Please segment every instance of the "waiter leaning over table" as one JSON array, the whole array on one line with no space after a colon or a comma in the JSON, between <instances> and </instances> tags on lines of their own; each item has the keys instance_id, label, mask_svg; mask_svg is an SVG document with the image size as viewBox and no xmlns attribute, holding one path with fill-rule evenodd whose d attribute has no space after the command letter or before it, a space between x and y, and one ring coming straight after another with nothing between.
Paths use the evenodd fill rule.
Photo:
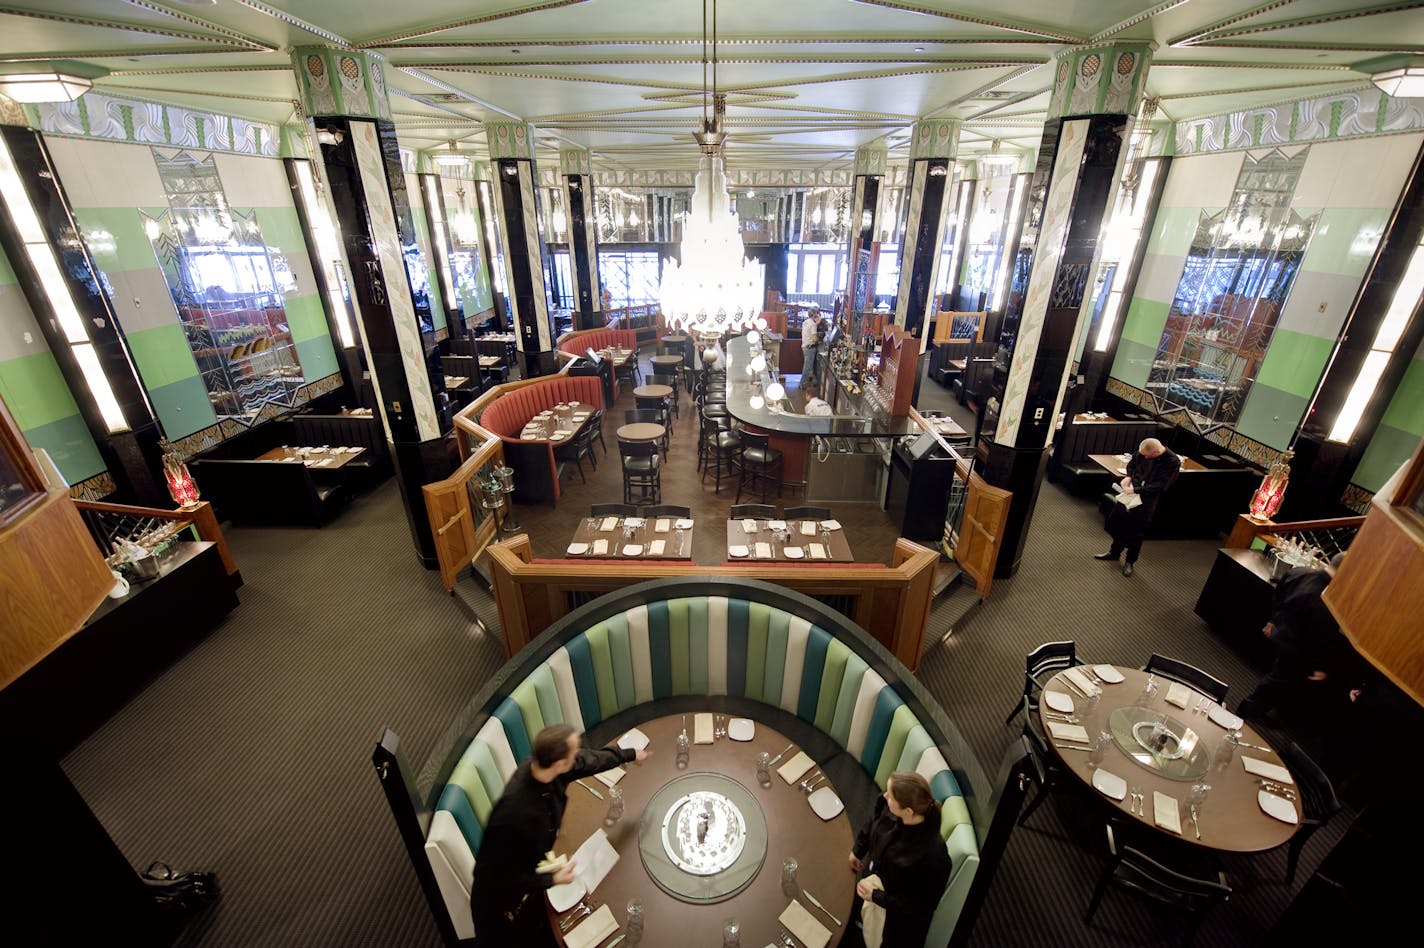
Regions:
<instances>
[{"instance_id":1,"label":"waiter leaning over table","mask_svg":"<svg viewBox=\"0 0 1424 948\"><path fill-rule=\"evenodd\" d=\"M580 747L579 733L566 723L546 727L535 736L531 757L518 766L492 810L478 853L473 876L471 908L479 948L550 946L557 944L548 924L543 895L550 886L571 882L574 869L572 861L552 873L540 873L535 869L553 847L567 804L567 787L571 782L629 762L641 764L651 753L645 749L603 748L594 750Z\"/></svg>"}]
</instances>

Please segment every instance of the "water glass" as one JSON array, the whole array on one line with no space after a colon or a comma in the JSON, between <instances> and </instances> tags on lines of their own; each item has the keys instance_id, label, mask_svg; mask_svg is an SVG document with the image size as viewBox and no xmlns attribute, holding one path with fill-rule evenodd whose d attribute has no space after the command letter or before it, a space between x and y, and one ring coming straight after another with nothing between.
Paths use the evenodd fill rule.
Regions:
<instances>
[{"instance_id":1,"label":"water glass","mask_svg":"<svg viewBox=\"0 0 1424 948\"><path fill-rule=\"evenodd\" d=\"M740 938L740 924L738 920L734 918L728 918L725 922L723 928L723 948L739 948L741 943Z\"/></svg>"},{"instance_id":2,"label":"water glass","mask_svg":"<svg viewBox=\"0 0 1424 948\"><path fill-rule=\"evenodd\" d=\"M770 769L771 763L771 755L767 752L761 752L756 759L756 774L758 782L764 787L771 786L771 781Z\"/></svg>"},{"instance_id":3,"label":"water glass","mask_svg":"<svg viewBox=\"0 0 1424 948\"><path fill-rule=\"evenodd\" d=\"M1187 797L1187 801L1190 806L1199 807L1204 803L1210 790L1212 789L1210 785L1205 783L1195 783L1191 787Z\"/></svg>"},{"instance_id":4,"label":"water glass","mask_svg":"<svg viewBox=\"0 0 1424 948\"><path fill-rule=\"evenodd\" d=\"M1142 694L1145 700L1151 700L1156 697L1159 691L1159 687L1155 680L1155 674L1149 674L1149 678L1144 686Z\"/></svg>"},{"instance_id":5,"label":"water glass","mask_svg":"<svg viewBox=\"0 0 1424 948\"><path fill-rule=\"evenodd\" d=\"M797 879L798 861L793 857L787 857L783 862L781 876L781 883L784 894L794 897L797 887L796 877Z\"/></svg>"},{"instance_id":6,"label":"water glass","mask_svg":"<svg viewBox=\"0 0 1424 948\"><path fill-rule=\"evenodd\" d=\"M624 813L624 800L623 791L617 787L611 787L608 792L609 800L609 806L604 820L605 826L612 826L621 819Z\"/></svg>"},{"instance_id":7,"label":"water glass","mask_svg":"<svg viewBox=\"0 0 1424 948\"><path fill-rule=\"evenodd\" d=\"M636 944L640 941L644 931L645 921L645 914L643 905L640 899L635 897L628 900L627 907L627 917L626 936L629 944Z\"/></svg>"},{"instance_id":8,"label":"water glass","mask_svg":"<svg viewBox=\"0 0 1424 948\"><path fill-rule=\"evenodd\" d=\"M1113 739L1109 732L1103 730L1098 733L1097 737L1093 742L1089 760L1090 768L1095 770L1102 765L1107 748Z\"/></svg>"}]
</instances>

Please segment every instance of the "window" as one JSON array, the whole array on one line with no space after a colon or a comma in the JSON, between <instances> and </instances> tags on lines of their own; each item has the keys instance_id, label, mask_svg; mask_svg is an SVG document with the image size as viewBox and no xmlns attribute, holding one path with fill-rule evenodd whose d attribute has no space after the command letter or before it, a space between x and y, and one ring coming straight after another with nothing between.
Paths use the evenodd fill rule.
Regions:
<instances>
[{"instance_id":1,"label":"window","mask_svg":"<svg viewBox=\"0 0 1424 948\"><path fill-rule=\"evenodd\" d=\"M789 248L788 259L787 298L808 297L831 297L845 289L845 248L837 244L794 244ZM830 303L828 298L817 302Z\"/></svg>"},{"instance_id":2,"label":"window","mask_svg":"<svg viewBox=\"0 0 1424 948\"><path fill-rule=\"evenodd\" d=\"M556 309L573 310L575 306L574 292L569 251L565 250L552 250L549 255L550 278L549 283L551 295Z\"/></svg>"},{"instance_id":3,"label":"window","mask_svg":"<svg viewBox=\"0 0 1424 948\"><path fill-rule=\"evenodd\" d=\"M613 251L599 250L599 273L604 288L610 293L613 307L618 307L656 303L659 299L661 276L659 255L653 251Z\"/></svg>"}]
</instances>

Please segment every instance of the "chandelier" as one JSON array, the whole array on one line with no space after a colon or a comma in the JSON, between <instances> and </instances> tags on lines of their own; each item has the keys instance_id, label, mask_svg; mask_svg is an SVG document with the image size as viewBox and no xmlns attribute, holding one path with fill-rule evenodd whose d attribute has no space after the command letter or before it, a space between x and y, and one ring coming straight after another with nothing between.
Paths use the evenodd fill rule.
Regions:
<instances>
[{"instance_id":1,"label":"chandelier","mask_svg":"<svg viewBox=\"0 0 1424 948\"><path fill-rule=\"evenodd\" d=\"M713 2L712 55L713 78L710 93L707 81L707 20L704 0L704 114L701 130L693 134L702 153L689 212L684 222L680 262L666 258L659 296L665 320L681 329L709 336L742 331L760 316L763 298L763 265L747 261L738 219L727 190L722 148L726 135L721 126L725 111L725 96L716 92L716 10ZM712 117L706 116L709 93L714 105Z\"/></svg>"}]
</instances>

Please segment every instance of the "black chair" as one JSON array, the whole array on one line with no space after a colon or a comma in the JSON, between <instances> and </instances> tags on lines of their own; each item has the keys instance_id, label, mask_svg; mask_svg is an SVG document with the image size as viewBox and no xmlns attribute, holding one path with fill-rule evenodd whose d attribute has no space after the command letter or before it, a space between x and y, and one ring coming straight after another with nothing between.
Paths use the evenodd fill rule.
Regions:
<instances>
[{"instance_id":1,"label":"black chair","mask_svg":"<svg viewBox=\"0 0 1424 948\"><path fill-rule=\"evenodd\" d=\"M748 519L774 520L778 518L775 506L763 504L736 504L730 508L729 519L735 520Z\"/></svg>"},{"instance_id":2,"label":"black chair","mask_svg":"<svg viewBox=\"0 0 1424 948\"><path fill-rule=\"evenodd\" d=\"M1025 665L1024 686L1021 699L1004 721L1007 726L1020 712L1037 710L1039 695L1047 679L1059 671L1077 665L1075 641L1046 642L1026 655Z\"/></svg>"},{"instance_id":3,"label":"black chair","mask_svg":"<svg viewBox=\"0 0 1424 948\"><path fill-rule=\"evenodd\" d=\"M737 496L735 502L739 502L743 489L759 488L760 498L764 503L767 497L769 483L774 479L779 498L782 492L782 452L769 447L769 435L754 433L743 430L741 434L740 470Z\"/></svg>"},{"instance_id":4,"label":"black chair","mask_svg":"<svg viewBox=\"0 0 1424 948\"><path fill-rule=\"evenodd\" d=\"M1153 653L1142 670L1185 684L1210 697L1218 703L1224 703L1229 686L1208 673L1188 663L1162 655Z\"/></svg>"},{"instance_id":5,"label":"black chair","mask_svg":"<svg viewBox=\"0 0 1424 948\"><path fill-rule=\"evenodd\" d=\"M624 503L629 504L661 504L660 459L656 442L650 441L620 441L619 446L623 473Z\"/></svg>"},{"instance_id":6,"label":"black chair","mask_svg":"<svg viewBox=\"0 0 1424 948\"><path fill-rule=\"evenodd\" d=\"M665 411L659 408L653 409L639 408L625 410L625 425L640 423L649 423L663 425L664 433L659 441L664 453L670 452L671 427L667 420Z\"/></svg>"},{"instance_id":7,"label":"black chair","mask_svg":"<svg viewBox=\"0 0 1424 948\"><path fill-rule=\"evenodd\" d=\"M639 509L634 505L615 503L602 503L590 505L590 516L597 517L617 516L622 517L636 517Z\"/></svg>"},{"instance_id":8,"label":"black chair","mask_svg":"<svg viewBox=\"0 0 1424 948\"><path fill-rule=\"evenodd\" d=\"M1035 795L1018 817L1018 825L1024 825L1030 815L1047 799L1051 792L1057 788L1062 772L1048 746L1046 737L1038 728L1036 718L1029 712L1029 698L1025 697L1021 703L1021 709L1026 712L1022 740L1031 765L1030 777L1035 787Z\"/></svg>"},{"instance_id":9,"label":"black chair","mask_svg":"<svg viewBox=\"0 0 1424 948\"><path fill-rule=\"evenodd\" d=\"M829 507L813 506L800 506L785 509L783 518L787 520L827 520L832 519L832 513Z\"/></svg>"},{"instance_id":10,"label":"black chair","mask_svg":"<svg viewBox=\"0 0 1424 948\"><path fill-rule=\"evenodd\" d=\"M673 417L680 417L679 405L680 401L678 376L674 375L666 375L654 373L650 377L651 384L666 385L672 389L672 395L666 399L667 407Z\"/></svg>"},{"instance_id":11,"label":"black chair","mask_svg":"<svg viewBox=\"0 0 1424 948\"><path fill-rule=\"evenodd\" d=\"M594 411L587 424L589 428L593 429L594 433L592 437L597 440L603 451L606 457L606 444L603 438L603 422L604 414L602 408Z\"/></svg>"},{"instance_id":12,"label":"black chair","mask_svg":"<svg viewBox=\"0 0 1424 948\"><path fill-rule=\"evenodd\" d=\"M1328 776L1312 758L1294 741L1280 750L1280 756L1294 778L1303 812L1297 830L1288 843L1287 886L1293 883L1301 850L1310 836L1341 810L1342 805Z\"/></svg>"},{"instance_id":13,"label":"black chair","mask_svg":"<svg viewBox=\"0 0 1424 948\"><path fill-rule=\"evenodd\" d=\"M691 518L691 507L676 505L659 505L645 508L642 516L647 519L662 517Z\"/></svg>"},{"instance_id":14,"label":"black chair","mask_svg":"<svg viewBox=\"0 0 1424 948\"><path fill-rule=\"evenodd\" d=\"M720 483L724 476L730 477L734 473L742 442L740 433L732 428L729 414L715 412L711 406L702 410L698 449L703 481L710 472L715 478L714 494L720 492Z\"/></svg>"},{"instance_id":15,"label":"black chair","mask_svg":"<svg viewBox=\"0 0 1424 948\"><path fill-rule=\"evenodd\" d=\"M597 470L597 460L592 448L592 443L597 433L591 424L585 423L574 436L565 443L558 446L554 452L556 461L573 461L576 465L582 483L587 483L582 466L582 459L588 457L595 471Z\"/></svg>"},{"instance_id":16,"label":"black chair","mask_svg":"<svg viewBox=\"0 0 1424 948\"><path fill-rule=\"evenodd\" d=\"M637 352L625 363L621 363L615 367L615 376L618 381L633 387L642 385L642 378Z\"/></svg>"},{"instance_id":17,"label":"black chair","mask_svg":"<svg viewBox=\"0 0 1424 948\"><path fill-rule=\"evenodd\" d=\"M638 410L657 413L659 423L671 427L667 400L660 396L635 395L635 404Z\"/></svg>"},{"instance_id":18,"label":"black chair","mask_svg":"<svg viewBox=\"0 0 1424 948\"><path fill-rule=\"evenodd\" d=\"M1109 884L1113 882L1154 901L1189 913L1191 920L1184 930L1183 945L1192 942L1207 912L1218 904L1229 900L1232 890L1224 873L1206 853L1198 857L1182 848L1170 865L1133 847L1118 843L1112 825L1106 827L1110 861L1099 881L1084 917L1085 924L1090 924Z\"/></svg>"}]
</instances>

